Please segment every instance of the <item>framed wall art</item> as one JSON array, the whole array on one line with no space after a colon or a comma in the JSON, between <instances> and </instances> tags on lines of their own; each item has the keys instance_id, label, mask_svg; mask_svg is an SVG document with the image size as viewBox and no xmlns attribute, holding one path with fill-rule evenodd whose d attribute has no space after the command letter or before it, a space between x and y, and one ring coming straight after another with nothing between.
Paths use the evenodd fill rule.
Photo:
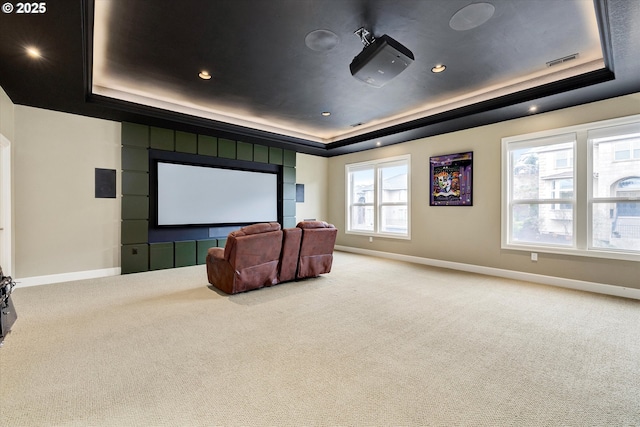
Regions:
<instances>
[{"instance_id":1,"label":"framed wall art","mask_svg":"<svg viewBox=\"0 0 640 427\"><path fill-rule=\"evenodd\" d=\"M430 157L430 206L472 206L472 176L473 152L465 152L461 153Z\"/></svg>"}]
</instances>

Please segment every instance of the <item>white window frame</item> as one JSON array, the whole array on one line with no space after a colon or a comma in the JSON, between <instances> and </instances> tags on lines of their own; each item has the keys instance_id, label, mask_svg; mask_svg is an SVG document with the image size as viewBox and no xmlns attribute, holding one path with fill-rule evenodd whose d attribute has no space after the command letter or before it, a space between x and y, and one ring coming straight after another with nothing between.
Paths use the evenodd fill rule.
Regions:
<instances>
[{"instance_id":1,"label":"white window frame","mask_svg":"<svg viewBox=\"0 0 640 427\"><path fill-rule=\"evenodd\" d=\"M625 260L640 261L640 251L596 247L592 246L593 236L593 222L592 213L593 203L608 202L612 203L637 199L620 197L593 197L593 145L589 137L589 131L597 133L600 129L625 125L640 125L640 115L627 117L550 130L503 138L502 143L501 212L501 249L593 257ZM576 138L573 161L574 199L554 199L552 203L572 203L574 208L573 213L573 246L539 244L528 242L517 242L512 239L512 207L514 203L512 199L512 172L515 165L511 164L511 151L528 146L538 146L541 140L550 140L573 133ZM548 200L539 198L535 200L519 200L515 203L548 203Z\"/></svg>"},{"instance_id":2,"label":"white window frame","mask_svg":"<svg viewBox=\"0 0 640 427\"><path fill-rule=\"evenodd\" d=\"M346 210L345 214L346 222L346 234L350 234L373 237L380 237L407 240L411 240L411 154L398 156L368 161L348 164L345 165L345 190L346 198L345 202ZM351 200L352 193L350 176L350 172L368 169L373 169L374 177L374 202L365 204L368 206L373 206L374 217L373 226L373 230L359 230L351 228L351 219L352 207L359 202ZM405 164L407 168L407 202L382 202L381 191L382 191L381 180L381 168L395 164ZM406 206L407 215L407 230L406 234L398 233L393 233L381 231L381 211L383 207L392 206Z\"/></svg>"}]
</instances>

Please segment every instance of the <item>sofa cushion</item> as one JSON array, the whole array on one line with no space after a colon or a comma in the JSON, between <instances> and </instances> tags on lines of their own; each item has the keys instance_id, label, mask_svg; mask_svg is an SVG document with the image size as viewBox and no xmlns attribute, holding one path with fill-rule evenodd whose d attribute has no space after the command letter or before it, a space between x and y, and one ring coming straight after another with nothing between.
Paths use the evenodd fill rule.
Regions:
<instances>
[{"instance_id":1,"label":"sofa cushion","mask_svg":"<svg viewBox=\"0 0 640 427\"><path fill-rule=\"evenodd\" d=\"M271 222L267 223L258 223L243 227L228 234L224 252L224 258L229 260L235 248L235 240L240 237L264 233L268 232L279 231L281 228L280 224L276 222Z\"/></svg>"},{"instance_id":2,"label":"sofa cushion","mask_svg":"<svg viewBox=\"0 0 640 427\"><path fill-rule=\"evenodd\" d=\"M281 225L276 222L270 222L268 223L259 223L253 224L243 227L238 230L232 232L229 234L238 237L244 235L248 235L281 230Z\"/></svg>"},{"instance_id":3,"label":"sofa cushion","mask_svg":"<svg viewBox=\"0 0 640 427\"><path fill-rule=\"evenodd\" d=\"M299 228L304 229L327 228L335 228L335 226L324 221L302 221L297 224L298 229Z\"/></svg>"}]
</instances>

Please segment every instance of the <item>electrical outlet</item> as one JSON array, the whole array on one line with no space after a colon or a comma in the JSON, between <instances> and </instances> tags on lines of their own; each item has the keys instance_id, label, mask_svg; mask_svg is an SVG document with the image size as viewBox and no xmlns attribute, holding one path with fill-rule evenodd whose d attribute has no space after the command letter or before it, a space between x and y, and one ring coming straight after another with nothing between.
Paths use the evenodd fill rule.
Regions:
<instances>
[{"instance_id":1,"label":"electrical outlet","mask_svg":"<svg viewBox=\"0 0 640 427\"><path fill-rule=\"evenodd\" d=\"M538 261L538 254L536 253L531 253L531 261L536 262Z\"/></svg>"},{"instance_id":2,"label":"electrical outlet","mask_svg":"<svg viewBox=\"0 0 640 427\"><path fill-rule=\"evenodd\" d=\"M373 237L370 236L369 238L369 242L372 242L373 241Z\"/></svg>"}]
</instances>

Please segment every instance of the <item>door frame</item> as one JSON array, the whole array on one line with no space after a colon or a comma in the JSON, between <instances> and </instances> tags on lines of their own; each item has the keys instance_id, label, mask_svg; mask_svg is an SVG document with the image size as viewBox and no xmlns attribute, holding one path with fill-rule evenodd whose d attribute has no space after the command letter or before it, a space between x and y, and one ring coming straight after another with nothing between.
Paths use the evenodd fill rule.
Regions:
<instances>
[{"instance_id":1,"label":"door frame","mask_svg":"<svg viewBox=\"0 0 640 427\"><path fill-rule=\"evenodd\" d=\"M8 276L12 274L13 270L12 219L12 177L11 168L12 164L11 159L11 143L4 135L0 133L0 264L3 270L3 274Z\"/></svg>"}]
</instances>

